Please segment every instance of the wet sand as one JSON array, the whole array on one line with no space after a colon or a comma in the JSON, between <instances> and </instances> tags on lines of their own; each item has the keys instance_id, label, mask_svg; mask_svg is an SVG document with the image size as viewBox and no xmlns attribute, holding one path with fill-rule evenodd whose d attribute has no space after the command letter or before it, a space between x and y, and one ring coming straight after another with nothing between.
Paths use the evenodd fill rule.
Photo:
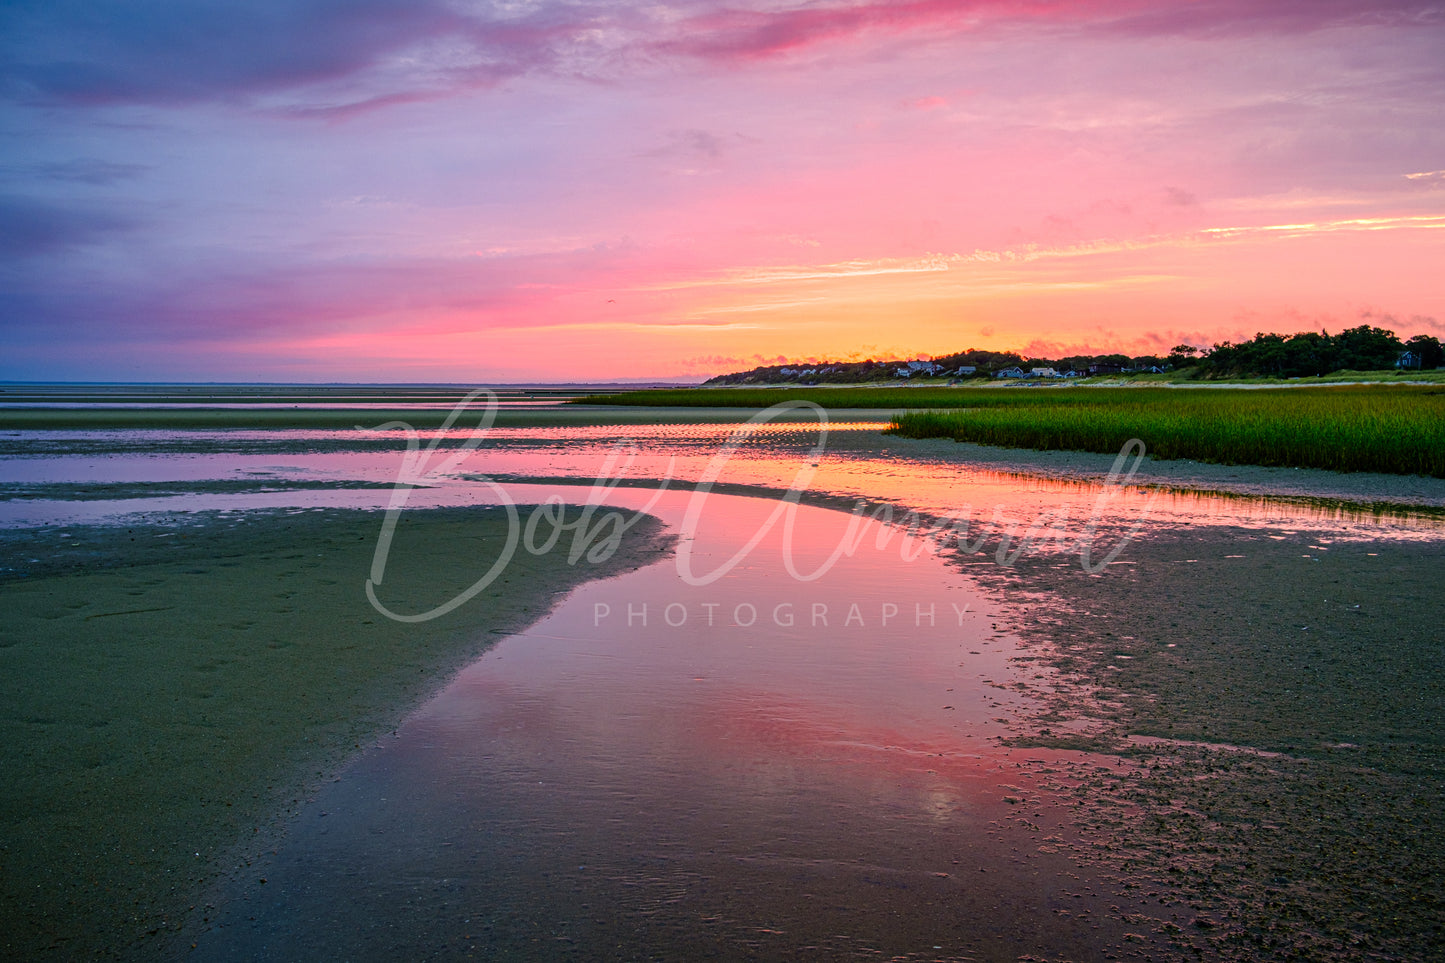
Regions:
<instances>
[{"instance_id":1,"label":"wet sand","mask_svg":"<svg viewBox=\"0 0 1445 963\"><path fill-rule=\"evenodd\" d=\"M494 586L447 616L420 625L387 621L369 605L363 590L381 522L377 512L326 510L193 515L127 527L83 526L0 532L0 681L5 709L0 734L0 823L2 955L8 958L154 957L221 869L245 864L272 839L306 795L356 749L386 731L457 669L504 636L543 616L566 590L584 580L631 570L670 548L657 526L634 528L617 556L604 565L568 567L563 547L541 559L520 551ZM471 584L495 557L508 521L498 509L409 511L402 519L380 596L400 611L422 611Z\"/></svg>"},{"instance_id":2,"label":"wet sand","mask_svg":"<svg viewBox=\"0 0 1445 963\"><path fill-rule=\"evenodd\" d=\"M1438 587L1445 551L1442 541L1328 540L1308 534L1197 526L1141 536L1103 575L1089 576L1072 560L1036 555L1004 568L987 556L962 556L959 563L1006 604L1034 662L1057 673L1043 711L1019 722L1011 745L1086 750L1127 759L1140 766L1131 775L1083 761L1038 788L1074 812L1074 829L1060 845L1083 863L1115 878L1120 894L1153 895L1177 907L1174 922L1152 923L1152 932L1219 959L1428 959L1445 941L1445 846L1437 823L1445 800L1445 667L1438 656L1445 605Z\"/></svg>"}]
</instances>

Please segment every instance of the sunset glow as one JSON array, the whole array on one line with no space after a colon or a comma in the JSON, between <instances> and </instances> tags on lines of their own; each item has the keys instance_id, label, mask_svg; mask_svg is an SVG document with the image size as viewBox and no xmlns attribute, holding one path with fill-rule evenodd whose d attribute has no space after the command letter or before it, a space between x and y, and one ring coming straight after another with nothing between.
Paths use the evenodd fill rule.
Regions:
<instances>
[{"instance_id":1,"label":"sunset glow","mask_svg":"<svg viewBox=\"0 0 1445 963\"><path fill-rule=\"evenodd\" d=\"M694 379L774 361L1006 349L1044 357L1082 351L1152 353L1256 334L1378 324L1404 335L1445 335L1445 4L1234 0L683 2L641 5L531 0L263 0L253 4L103 3L9 3L0 15L0 380L524 381Z\"/></svg>"}]
</instances>

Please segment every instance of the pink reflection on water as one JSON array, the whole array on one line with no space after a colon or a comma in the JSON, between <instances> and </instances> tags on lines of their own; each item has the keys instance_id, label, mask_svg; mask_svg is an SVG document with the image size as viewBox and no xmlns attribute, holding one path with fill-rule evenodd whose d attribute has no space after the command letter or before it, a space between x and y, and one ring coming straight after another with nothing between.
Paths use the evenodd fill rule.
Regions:
<instances>
[{"instance_id":1,"label":"pink reflection on water","mask_svg":"<svg viewBox=\"0 0 1445 963\"><path fill-rule=\"evenodd\" d=\"M984 691L979 678L1002 678L1008 670L1001 646L981 647L983 600L962 575L927 550L904 563L902 536L869 521L857 551L823 568L843 536L848 515L801 505L797 510L791 550L804 568L823 571L815 581L797 582L783 567L785 532L777 526L721 580L700 587L686 583L672 558L639 573L581 587L565 607L497 650L507 665L495 671L540 685L575 691L580 704L616 705L610 689L646 690L651 678L679 684L671 696L689 703L710 702L717 691L780 691L795 699L850 706L895 726L909 719L951 733L961 721L975 722L965 704ZM710 524L696 535L697 555L719 561L737 554L774 510L771 500L713 495ZM674 493L663 497L651 510L676 530L692 494ZM640 506L647 492L617 492L613 502ZM958 692L959 706L945 711L950 688Z\"/></svg>"},{"instance_id":2,"label":"pink reflection on water","mask_svg":"<svg viewBox=\"0 0 1445 963\"><path fill-rule=\"evenodd\" d=\"M499 956L527 958L534 932L563 932L601 956L693 958L702 946L729 958L745 953L763 931L776 959L828 948L828 959L921 953L927 958L964 958L979 950L1059 953L1099 943L1101 934L1039 907L1079 879L1063 860L1030 852L1025 860L990 829L1008 810L998 786L1012 754L995 741L1024 698L1000 687L1012 681L1016 639L993 632L986 602L961 573L927 550L902 563L896 540L868 537L813 582L796 582L781 563L784 532L775 528L724 577L706 586L685 582L671 559L575 590L555 612L480 658L318 797L265 874L267 887L250 887L234 921L201 950L206 958L242 957L256 949L252 937L297 956L319 948L334 956L384 940L388 952L407 954L464 937L478 916L491 920L489 949ZM713 496L714 524L695 535L698 554L715 559L737 555L774 508L767 499ZM796 510L793 551L804 564L821 564L845 532L848 515L803 505ZM667 493L650 509L675 529L683 524L690 493ZM652 493L619 490L610 503L639 508ZM1027 932L999 928L999 920L1028 919ZM422 610L440 599L388 600Z\"/></svg>"}]
</instances>

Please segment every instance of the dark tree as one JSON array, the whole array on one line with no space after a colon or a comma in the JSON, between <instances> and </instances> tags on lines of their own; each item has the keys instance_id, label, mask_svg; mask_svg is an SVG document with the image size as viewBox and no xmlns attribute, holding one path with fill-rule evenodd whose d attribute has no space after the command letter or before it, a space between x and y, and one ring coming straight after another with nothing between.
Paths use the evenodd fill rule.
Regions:
<instances>
[{"instance_id":1,"label":"dark tree","mask_svg":"<svg viewBox=\"0 0 1445 963\"><path fill-rule=\"evenodd\" d=\"M1362 325L1341 332L1332 338L1338 353L1335 360L1339 368L1355 370L1376 370L1394 367L1405 347L1394 332L1367 325Z\"/></svg>"},{"instance_id":2,"label":"dark tree","mask_svg":"<svg viewBox=\"0 0 1445 963\"><path fill-rule=\"evenodd\" d=\"M1197 363L1201 349L1187 344L1180 344L1171 349L1167 360L1170 365L1176 368L1191 366Z\"/></svg>"},{"instance_id":3,"label":"dark tree","mask_svg":"<svg viewBox=\"0 0 1445 963\"><path fill-rule=\"evenodd\" d=\"M1445 349L1436 337L1422 334L1413 337L1404 343L1404 348L1414 354L1419 361L1419 367L1426 369L1433 369L1445 365Z\"/></svg>"}]
</instances>

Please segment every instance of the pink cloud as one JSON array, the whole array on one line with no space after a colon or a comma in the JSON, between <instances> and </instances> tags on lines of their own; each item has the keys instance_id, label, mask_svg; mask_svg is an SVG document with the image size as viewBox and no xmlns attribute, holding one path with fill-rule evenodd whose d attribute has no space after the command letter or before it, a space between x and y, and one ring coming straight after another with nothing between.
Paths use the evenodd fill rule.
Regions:
<instances>
[{"instance_id":1,"label":"pink cloud","mask_svg":"<svg viewBox=\"0 0 1445 963\"><path fill-rule=\"evenodd\" d=\"M733 5L688 18L677 35L654 42L654 48L711 60L744 61L777 56L866 33L895 34L922 29L960 31L995 23L1029 21L1089 24L1111 33L1154 35L1188 34L1217 35L1306 32L1334 25L1382 26L1438 23L1442 15L1439 5L1421 0L1378 0L1364 4L1346 0L1297 0L1281 3L1261 3L1256 0L1193 0L1183 3L1160 0L878 0L874 2L817 4L782 10L757 10Z\"/></svg>"},{"instance_id":2,"label":"pink cloud","mask_svg":"<svg viewBox=\"0 0 1445 963\"><path fill-rule=\"evenodd\" d=\"M903 2L884 2L817 5L780 11L727 8L699 15L687 21L679 36L657 44L660 49L708 59L741 61L774 56L869 31L896 33L926 27L960 28L982 14L1019 13L1049 9L1066 9L1079 4L1010 2L1006 0L907 0Z\"/></svg>"}]
</instances>

